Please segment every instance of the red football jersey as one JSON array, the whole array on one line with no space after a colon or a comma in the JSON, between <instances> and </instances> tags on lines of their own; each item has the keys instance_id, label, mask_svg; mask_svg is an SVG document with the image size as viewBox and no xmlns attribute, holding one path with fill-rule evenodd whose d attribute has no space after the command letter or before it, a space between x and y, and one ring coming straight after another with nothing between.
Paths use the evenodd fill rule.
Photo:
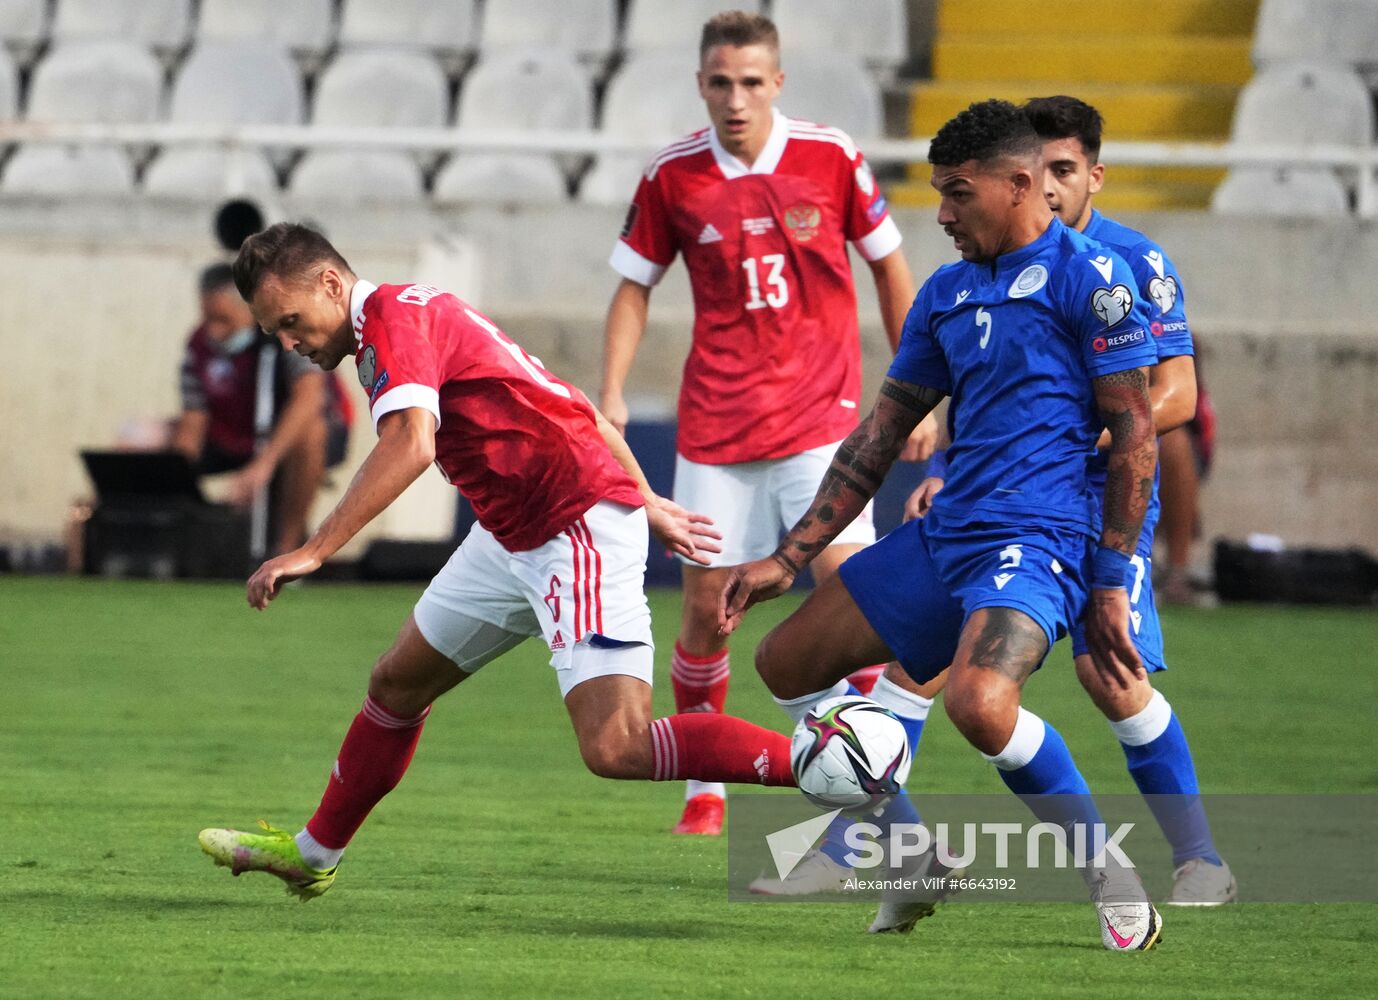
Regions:
<instances>
[{"instance_id":1,"label":"red football jersey","mask_svg":"<svg viewBox=\"0 0 1378 1000\"><path fill-rule=\"evenodd\" d=\"M866 260L878 260L899 248L901 237L868 165L843 131L786 117L776 110L771 135L756 162L749 167L723 149L713 128L700 130L659 152L643 175L610 263L623 277L652 287L680 252L684 257L694 295L695 323L679 399L678 451L693 462L723 464L783 457L844 438L858 422L861 360L856 299L846 247L849 240Z\"/></svg>"},{"instance_id":2,"label":"red football jersey","mask_svg":"<svg viewBox=\"0 0 1378 1000\"><path fill-rule=\"evenodd\" d=\"M546 371L488 319L456 297L426 284L376 286L359 280L351 296L358 374L368 396L375 429L383 414L410 407L427 409L437 418L436 465L472 504L478 521L509 551L533 550L558 534L601 499L639 508L644 502L635 482L615 460L598 431L594 408L579 390Z\"/></svg>"}]
</instances>

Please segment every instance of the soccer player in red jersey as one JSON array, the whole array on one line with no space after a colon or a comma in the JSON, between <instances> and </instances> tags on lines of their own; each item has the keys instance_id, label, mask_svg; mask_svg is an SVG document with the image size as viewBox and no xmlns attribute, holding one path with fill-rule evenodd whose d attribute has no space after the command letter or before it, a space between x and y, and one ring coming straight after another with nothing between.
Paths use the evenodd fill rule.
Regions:
<instances>
[{"instance_id":1,"label":"soccer player in red jersey","mask_svg":"<svg viewBox=\"0 0 1378 1000\"><path fill-rule=\"evenodd\" d=\"M608 310L601 410L622 430L629 415L623 389L645 326L649 296L677 254L683 254L695 300L693 339L679 398L675 500L711 516L724 534L723 551L708 560L684 561L682 624L670 667L678 711L722 712L730 672L726 642L718 635L717 602L729 566L769 555L783 531L803 515L838 443L857 425L862 362L848 242L869 264L892 349L915 291L899 235L873 173L847 134L835 128L787 117L773 106L784 81L775 26L764 17L731 11L713 17L702 29L698 82L711 124L662 149L644 172L610 262L622 278ZM723 788L690 782L678 832L716 834L722 828ZM830 576L845 558L876 538L868 509L812 565L816 581Z\"/></svg>"},{"instance_id":2,"label":"soccer player in red jersey","mask_svg":"<svg viewBox=\"0 0 1378 1000\"><path fill-rule=\"evenodd\" d=\"M340 855L372 808L403 777L433 700L528 637L540 636L547 646L585 763L604 777L790 784L789 738L723 714L683 714L651 720L652 637L643 581L649 534L686 559L703 560L719 548L710 520L654 495L620 435L577 389L551 374L480 312L428 284L374 286L359 279L323 236L301 225L278 224L246 241L235 263L235 281L262 328L328 372L353 354L379 438L342 500L305 545L259 566L246 585L249 605L264 610L284 583L312 573L434 463L471 502L479 522L430 585L371 674L367 698L346 735L319 807L298 834L207 829L199 836L203 850L234 871L267 870L305 899L330 887Z\"/></svg>"}]
</instances>

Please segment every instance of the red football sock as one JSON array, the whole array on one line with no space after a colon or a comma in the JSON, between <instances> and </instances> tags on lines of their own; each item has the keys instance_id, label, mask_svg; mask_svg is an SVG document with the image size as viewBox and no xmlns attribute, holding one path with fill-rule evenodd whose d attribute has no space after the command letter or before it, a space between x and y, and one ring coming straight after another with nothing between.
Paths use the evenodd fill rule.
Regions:
<instances>
[{"instance_id":1,"label":"red football sock","mask_svg":"<svg viewBox=\"0 0 1378 1000\"><path fill-rule=\"evenodd\" d=\"M701 712L721 713L724 707L730 676L729 656L727 650L705 656L696 656L687 652L680 643L676 641L671 663L671 673L676 709L678 713Z\"/></svg>"},{"instance_id":2,"label":"red football sock","mask_svg":"<svg viewBox=\"0 0 1378 1000\"><path fill-rule=\"evenodd\" d=\"M869 696L879 678L883 674L885 667L884 663L866 667L853 673L847 677L847 681L864 696Z\"/></svg>"},{"instance_id":3,"label":"red football sock","mask_svg":"<svg viewBox=\"0 0 1378 1000\"><path fill-rule=\"evenodd\" d=\"M374 806L399 783L413 756L429 707L414 719L399 718L369 696L348 730L320 805L306 825L308 832L319 844L332 849L344 849Z\"/></svg>"},{"instance_id":4,"label":"red football sock","mask_svg":"<svg viewBox=\"0 0 1378 1000\"><path fill-rule=\"evenodd\" d=\"M696 780L787 786L795 785L790 765L790 738L735 717L713 713L690 713L656 719L651 725L654 772L652 780Z\"/></svg>"}]
</instances>

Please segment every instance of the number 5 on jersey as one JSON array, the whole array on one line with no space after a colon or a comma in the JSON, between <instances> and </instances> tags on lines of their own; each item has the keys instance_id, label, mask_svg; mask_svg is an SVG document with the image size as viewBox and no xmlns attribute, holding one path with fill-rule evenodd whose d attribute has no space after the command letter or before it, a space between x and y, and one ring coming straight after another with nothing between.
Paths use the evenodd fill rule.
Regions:
<instances>
[{"instance_id":1,"label":"number 5 on jersey","mask_svg":"<svg viewBox=\"0 0 1378 1000\"><path fill-rule=\"evenodd\" d=\"M756 310L768 306L775 309L783 307L789 300L788 288L783 276L785 254L766 254L758 258L748 258L742 261L742 267L747 274L749 296L745 305L746 310ZM766 286L766 295L761 296L762 284ZM765 272L764 283L760 277L759 270Z\"/></svg>"},{"instance_id":2,"label":"number 5 on jersey","mask_svg":"<svg viewBox=\"0 0 1378 1000\"><path fill-rule=\"evenodd\" d=\"M983 307L978 307L975 317L975 324L983 328L984 332L979 341L979 346L982 350L986 349L990 339L993 323L993 319L990 313Z\"/></svg>"}]
</instances>

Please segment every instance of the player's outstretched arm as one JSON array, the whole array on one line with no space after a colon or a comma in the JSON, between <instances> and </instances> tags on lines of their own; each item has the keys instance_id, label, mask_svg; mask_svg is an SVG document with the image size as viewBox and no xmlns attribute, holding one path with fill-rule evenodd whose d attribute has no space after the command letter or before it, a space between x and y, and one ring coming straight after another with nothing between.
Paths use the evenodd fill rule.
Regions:
<instances>
[{"instance_id":1,"label":"player's outstretched arm","mask_svg":"<svg viewBox=\"0 0 1378 1000\"><path fill-rule=\"evenodd\" d=\"M702 565L708 565L711 561L709 553L721 552L721 533L711 526L715 523L707 515L691 512L654 492L621 433L598 409L594 408L600 434L616 460L635 481L645 502L649 530L671 553L682 556Z\"/></svg>"},{"instance_id":2,"label":"player's outstretched arm","mask_svg":"<svg viewBox=\"0 0 1378 1000\"><path fill-rule=\"evenodd\" d=\"M435 456L436 419L430 411L415 406L385 414L378 423L378 441L351 482L345 494L313 535L302 547L265 562L250 578L247 585L247 599L251 607L261 610L277 595L282 584L313 572L370 521L385 509L433 463Z\"/></svg>"},{"instance_id":3,"label":"player's outstretched arm","mask_svg":"<svg viewBox=\"0 0 1378 1000\"><path fill-rule=\"evenodd\" d=\"M770 557L733 568L719 600L719 632L725 635L733 631L747 609L757 602L773 598L787 591L797 574L861 513L878 489L915 427L946 394L939 390L886 377L872 412L838 448L809 510L790 531Z\"/></svg>"},{"instance_id":4,"label":"player's outstretched arm","mask_svg":"<svg viewBox=\"0 0 1378 1000\"><path fill-rule=\"evenodd\" d=\"M629 279L623 279L614 293L605 322L605 339L602 387L600 391L599 408L620 434L624 433L628 418L628 411L624 396L624 387L647 322L650 288Z\"/></svg>"},{"instance_id":5,"label":"player's outstretched arm","mask_svg":"<svg viewBox=\"0 0 1378 1000\"><path fill-rule=\"evenodd\" d=\"M1152 494L1157 446L1146 368L1135 368L1094 378L1093 384L1099 413L1111 437L1100 543L1094 557L1091 585L1091 603L1087 613L1087 639L1094 664L1110 682L1127 689L1135 678L1147 676L1129 633L1129 603L1127 589L1133 558Z\"/></svg>"}]
</instances>

